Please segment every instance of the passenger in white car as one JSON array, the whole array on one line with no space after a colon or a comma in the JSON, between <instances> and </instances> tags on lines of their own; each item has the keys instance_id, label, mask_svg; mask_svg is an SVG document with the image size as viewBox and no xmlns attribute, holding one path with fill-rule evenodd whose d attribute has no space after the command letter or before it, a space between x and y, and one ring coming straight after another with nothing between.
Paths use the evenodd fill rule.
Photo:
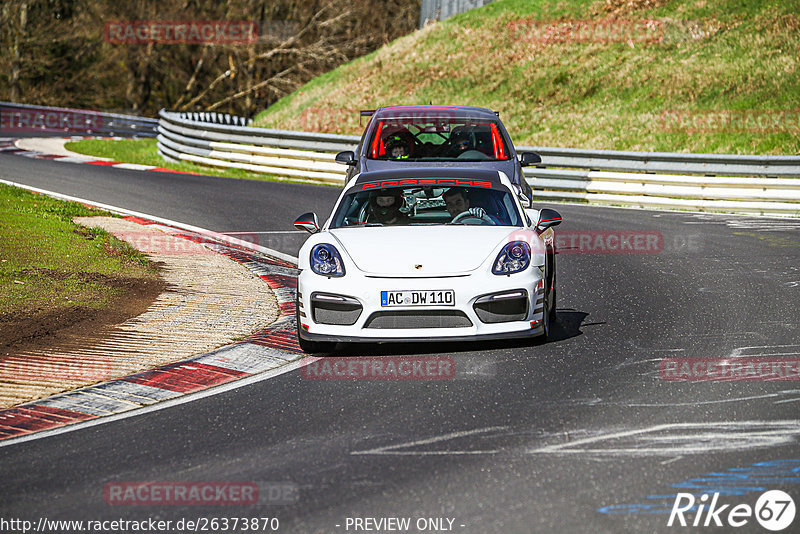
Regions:
<instances>
[{"instance_id":1,"label":"passenger in white car","mask_svg":"<svg viewBox=\"0 0 800 534\"><path fill-rule=\"evenodd\" d=\"M399 211L403 204L403 198L401 190L381 190L379 191L374 191L370 194L368 212L368 222L377 223L386 225L399 224L409 224L409 216Z\"/></svg>"}]
</instances>

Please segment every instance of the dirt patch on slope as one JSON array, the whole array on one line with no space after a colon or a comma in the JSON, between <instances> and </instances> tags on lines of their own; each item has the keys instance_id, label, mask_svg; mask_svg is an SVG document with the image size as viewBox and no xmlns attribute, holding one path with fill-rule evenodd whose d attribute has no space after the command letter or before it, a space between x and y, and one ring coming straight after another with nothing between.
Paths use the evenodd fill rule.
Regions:
<instances>
[{"instance_id":1,"label":"dirt patch on slope","mask_svg":"<svg viewBox=\"0 0 800 534\"><path fill-rule=\"evenodd\" d=\"M75 278L85 282L92 282L123 291L101 310L84 306L64 306L57 309L45 308L30 309L23 312L0 314L0 355L35 349L47 349L58 350L62 344L76 337L94 339L105 326L119 324L144 312L166 288L166 283L159 278L130 278L94 273L68 273L40 268L25 270L24 274L37 274L58 281Z\"/></svg>"}]
</instances>

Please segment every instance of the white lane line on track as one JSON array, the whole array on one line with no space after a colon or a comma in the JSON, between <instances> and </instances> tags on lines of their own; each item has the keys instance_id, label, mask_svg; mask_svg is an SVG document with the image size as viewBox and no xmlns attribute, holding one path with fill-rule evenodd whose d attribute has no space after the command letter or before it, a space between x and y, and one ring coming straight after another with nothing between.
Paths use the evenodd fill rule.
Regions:
<instances>
[{"instance_id":1,"label":"white lane line on track","mask_svg":"<svg viewBox=\"0 0 800 534\"><path fill-rule=\"evenodd\" d=\"M71 196L30 186L25 184L0 179L0 183L47 195L59 199L88 204L115 213L137 217L164 224L211 237L219 240L268 255L278 259L296 264L298 260L295 256L287 254L226 235L191 225L147 214L94 201Z\"/></svg>"},{"instance_id":2,"label":"white lane line on track","mask_svg":"<svg viewBox=\"0 0 800 534\"><path fill-rule=\"evenodd\" d=\"M400 451L396 449L411 448L474 435L507 430L508 426L496 426L464 431L458 431L430 438L375 448L363 451L354 451L349 454L354 455L447 455L494 454L499 452L499 450L448 451Z\"/></svg>"},{"instance_id":3,"label":"white lane line on track","mask_svg":"<svg viewBox=\"0 0 800 534\"><path fill-rule=\"evenodd\" d=\"M316 360L316 358L303 358L277 368L198 392L185 395L128 411L101 417L56 428L49 430L45 430L22 436L0 440L0 448L25 442L92 427L157 411L199 400L273 378L301 368Z\"/></svg>"},{"instance_id":4,"label":"white lane line on track","mask_svg":"<svg viewBox=\"0 0 800 534\"><path fill-rule=\"evenodd\" d=\"M800 420L756 421L684 423L661 424L643 428L599 435L566 443L550 445L526 451L529 454L553 453L558 454L584 454L589 453L635 455L672 455L689 454L791 444L800 432ZM620 448L594 448L595 444L630 437L646 436L655 435L645 446L635 442ZM660 439L656 435L661 431L674 432ZM663 446L649 446L663 441Z\"/></svg>"},{"instance_id":5,"label":"white lane line on track","mask_svg":"<svg viewBox=\"0 0 800 534\"><path fill-rule=\"evenodd\" d=\"M724 452L791 445L795 444L800 436L800 420L787 420L765 421L756 420L735 422L719 421L715 422L658 424L648 427L600 433L586 438L532 448L526 448L522 453L528 455L581 455L589 457L602 455L625 456L667 456L673 458L662 463L667 465L685 455L714 452ZM492 440L491 432L502 431L509 427L490 427L450 433L425 439L359 451L351 451L351 455L443 456L499 454L503 452L503 446L485 450L446 450L446 442L468 436L488 434L487 439ZM443 449L429 449L424 445L444 445ZM416 450L401 450L415 447Z\"/></svg>"}]
</instances>

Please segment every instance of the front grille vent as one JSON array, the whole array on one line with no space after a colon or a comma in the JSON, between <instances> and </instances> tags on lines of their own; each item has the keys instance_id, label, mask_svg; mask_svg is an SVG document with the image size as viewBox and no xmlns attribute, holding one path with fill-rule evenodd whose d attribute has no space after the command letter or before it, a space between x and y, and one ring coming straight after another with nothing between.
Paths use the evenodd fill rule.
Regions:
<instances>
[{"instance_id":1,"label":"front grille vent","mask_svg":"<svg viewBox=\"0 0 800 534\"><path fill-rule=\"evenodd\" d=\"M463 312L456 310L404 310L402 311L383 311L373 313L366 321L365 328L382 329L417 329L440 328L464 328L473 326L472 322Z\"/></svg>"}]
</instances>

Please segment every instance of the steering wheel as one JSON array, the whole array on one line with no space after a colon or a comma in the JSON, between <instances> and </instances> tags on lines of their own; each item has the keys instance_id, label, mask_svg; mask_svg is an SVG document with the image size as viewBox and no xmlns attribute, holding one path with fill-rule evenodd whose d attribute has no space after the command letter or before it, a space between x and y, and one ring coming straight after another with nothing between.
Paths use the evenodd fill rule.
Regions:
<instances>
[{"instance_id":1,"label":"steering wheel","mask_svg":"<svg viewBox=\"0 0 800 534\"><path fill-rule=\"evenodd\" d=\"M468 211L464 211L453 218L450 224L466 224L462 222L462 221L468 218L472 218L480 221L484 221L488 224L492 225L496 225L496 223L488 214L484 212L482 216L479 217Z\"/></svg>"},{"instance_id":2,"label":"steering wheel","mask_svg":"<svg viewBox=\"0 0 800 534\"><path fill-rule=\"evenodd\" d=\"M458 159L491 159L486 154L478 150L470 149L463 152L455 158Z\"/></svg>"}]
</instances>

